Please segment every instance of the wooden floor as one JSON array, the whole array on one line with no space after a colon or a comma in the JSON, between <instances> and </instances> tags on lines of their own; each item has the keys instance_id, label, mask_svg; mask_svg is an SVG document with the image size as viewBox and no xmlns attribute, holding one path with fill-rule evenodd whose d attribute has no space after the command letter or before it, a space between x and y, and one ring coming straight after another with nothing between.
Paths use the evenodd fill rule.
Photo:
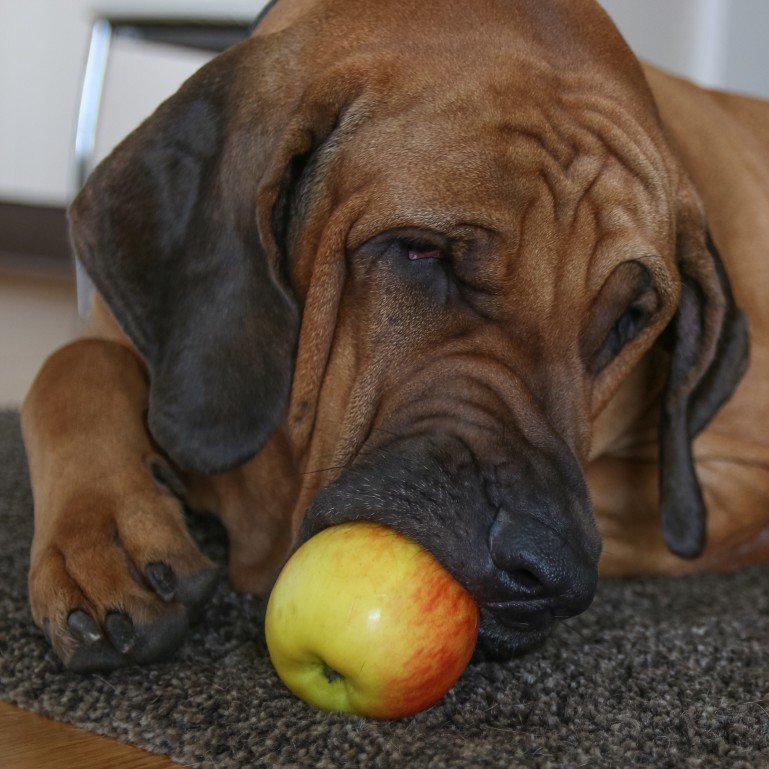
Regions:
<instances>
[{"instance_id":1,"label":"wooden floor","mask_svg":"<svg viewBox=\"0 0 769 769\"><path fill-rule=\"evenodd\" d=\"M0 768L5 769L171 769L180 766L164 757L150 754L142 750L59 723L22 710L0 701Z\"/></svg>"},{"instance_id":2,"label":"wooden floor","mask_svg":"<svg viewBox=\"0 0 769 769\"><path fill-rule=\"evenodd\" d=\"M31 276L4 271L0 264L0 406L19 406L34 376L49 353L75 336L77 328L74 284L57 278ZM0 769L165 769L179 766L167 759L96 735L48 720L0 701Z\"/></svg>"}]
</instances>

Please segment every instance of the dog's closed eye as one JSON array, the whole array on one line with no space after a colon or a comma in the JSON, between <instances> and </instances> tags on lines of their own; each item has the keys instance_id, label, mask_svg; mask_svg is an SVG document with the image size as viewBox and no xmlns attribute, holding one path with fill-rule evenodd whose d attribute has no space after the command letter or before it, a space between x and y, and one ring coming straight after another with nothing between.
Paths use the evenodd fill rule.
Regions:
<instances>
[{"instance_id":1,"label":"dog's closed eye","mask_svg":"<svg viewBox=\"0 0 769 769\"><path fill-rule=\"evenodd\" d=\"M639 336L659 307L659 298L649 271L637 261L622 263L611 275L602 288L589 316L589 320L581 339L581 350L583 359L588 370L594 377L600 374L622 349Z\"/></svg>"},{"instance_id":2,"label":"dog's closed eye","mask_svg":"<svg viewBox=\"0 0 769 769\"><path fill-rule=\"evenodd\" d=\"M431 261L442 260L449 256L450 244L449 239L437 232L430 230L429 229L406 229L395 232L395 241L402 251L407 254L408 259L413 262L426 260Z\"/></svg>"},{"instance_id":3,"label":"dog's closed eye","mask_svg":"<svg viewBox=\"0 0 769 769\"><path fill-rule=\"evenodd\" d=\"M442 258L444 254L440 249L415 247L413 248L409 248L408 255L409 260L414 261L425 259L437 260Z\"/></svg>"}]
</instances>

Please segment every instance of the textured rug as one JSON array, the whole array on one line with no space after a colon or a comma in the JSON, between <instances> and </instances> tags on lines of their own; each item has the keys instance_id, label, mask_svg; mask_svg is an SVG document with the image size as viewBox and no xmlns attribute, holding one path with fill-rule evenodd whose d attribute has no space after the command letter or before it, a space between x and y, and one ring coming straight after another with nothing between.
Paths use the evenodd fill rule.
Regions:
<instances>
[{"instance_id":1,"label":"textured rug","mask_svg":"<svg viewBox=\"0 0 769 769\"><path fill-rule=\"evenodd\" d=\"M221 769L255 767L399 767L505 767L706 767L755 769L769 766L769 569L755 569L732 575L605 581L591 610L565 625L538 651L504 664L474 661L453 691L440 703L418 716L393 724L320 713L294 699L273 674L263 642L263 603L238 596L222 585L199 626L172 663L100 675L65 673L31 622L26 603L27 554L31 535L31 500L16 413L0 413L0 697L29 710L169 756L188 766ZM195 531L214 552L223 553L221 536L194 520Z\"/></svg>"}]
</instances>

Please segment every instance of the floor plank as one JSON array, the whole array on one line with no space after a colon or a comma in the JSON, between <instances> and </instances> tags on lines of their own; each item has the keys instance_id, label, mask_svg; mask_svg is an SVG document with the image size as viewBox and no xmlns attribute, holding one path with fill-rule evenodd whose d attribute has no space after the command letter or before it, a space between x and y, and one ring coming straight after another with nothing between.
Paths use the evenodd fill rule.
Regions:
<instances>
[{"instance_id":1,"label":"floor plank","mask_svg":"<svg viewBox=\"0 0 769 769\"><path fill-rule=\"evenodd\" d=\"M4 702L0 702L0 768L9 769L178 769L179 765L164 757L150 754L142 750L29 713Z\"/></svg>"}]
</instances>

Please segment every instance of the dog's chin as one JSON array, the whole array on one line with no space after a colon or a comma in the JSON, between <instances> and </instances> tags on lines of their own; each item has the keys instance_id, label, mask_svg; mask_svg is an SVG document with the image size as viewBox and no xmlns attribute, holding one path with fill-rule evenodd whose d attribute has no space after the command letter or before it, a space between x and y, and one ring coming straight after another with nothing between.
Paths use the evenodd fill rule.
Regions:
<instances>
[{"instance_id":1,"label":"dog's chin","mask_svg":"<svg viewBox=\"0 0 769 769\"><path fill-rule=\"evenodd\" d=\"M551 633L555 623L550 623L533 629L515 629L507 626L498 621L488 609L481 609L478 642L474 658L479 661L499 661L522 655L534 649L545 641Z\"/></svg>"}]
</instances>

